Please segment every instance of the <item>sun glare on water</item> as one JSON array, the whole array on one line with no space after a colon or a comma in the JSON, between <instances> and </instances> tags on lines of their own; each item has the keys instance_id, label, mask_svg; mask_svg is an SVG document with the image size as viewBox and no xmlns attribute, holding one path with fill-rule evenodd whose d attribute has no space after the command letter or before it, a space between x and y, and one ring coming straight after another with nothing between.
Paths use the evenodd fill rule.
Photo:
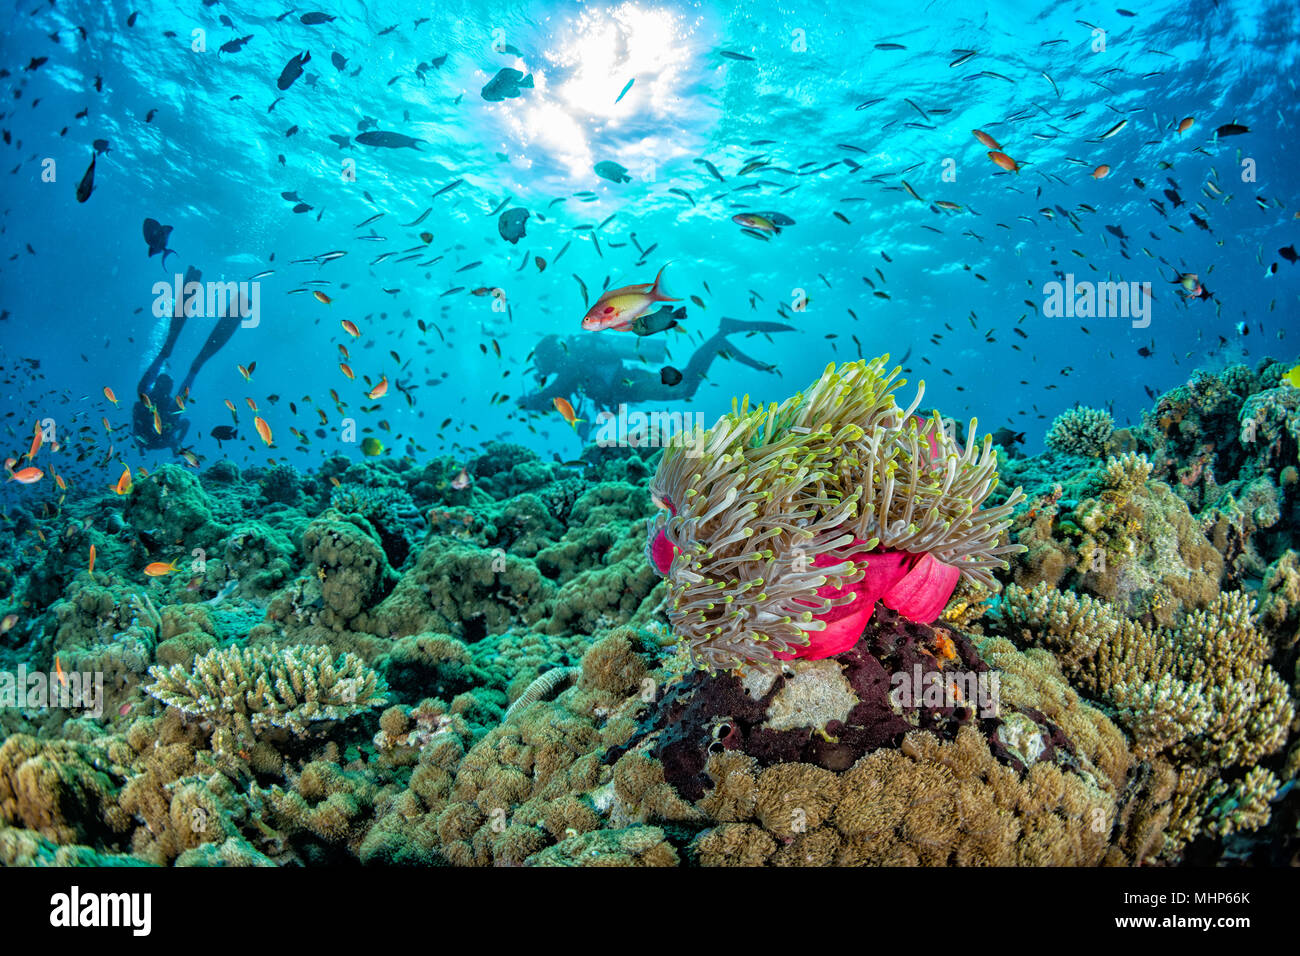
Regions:
<instances>
[{"instance_id":1,"label":"sun glare on water","mask_svg":"<svg viewBox=\"0 0 1300 956\"><path fill-rule=\"evenodd\" d=\"M534 74L535 89L527 92L518 109L511 110L508 124L521 142L541 147L574 178L588 178L595 162L613 158L636 173L638 164L649 161L660 162L677 154L682 148L653 128L659 120L668 132L677 123L669 121L683 98L682 88L693 57L689 42L690 26L678 11L627 4L586 10L555 30ZM635 82L619 102L619 95L630 80Z\"/></svg>"}]
</instances>

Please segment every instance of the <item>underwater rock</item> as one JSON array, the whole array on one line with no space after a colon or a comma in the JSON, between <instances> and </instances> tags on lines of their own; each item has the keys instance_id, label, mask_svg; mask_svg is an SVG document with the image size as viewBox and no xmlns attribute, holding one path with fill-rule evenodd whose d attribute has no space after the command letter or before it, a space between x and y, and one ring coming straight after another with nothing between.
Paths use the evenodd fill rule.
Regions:
<instances>
[{"instance_id":1,"label":"underwater rock","mask_svg":"<svg viewBox=\"0 0 1300 956\"><path fill-rule=\"evenodd\" d=\"M214 519L209 499L198 479L177 465L165 464L147 477L137 481L132 492L125 500L123 516L135 530L148 534L158 547L170 553L172 548L178 546L186 551L195 547L209 547L226 532Z\"/></svg>"},{"instance_id":2,"label":"underwater rock","mask_svg":"<svg viewBox=\"0 0 1300 956\"><path fill-rule=\"evenodd\" d=\"M376 535L369 533L331 509L309 526L302 539L302 550L313 567L313 572L319 580L325 608L318 619L323 626L341 630L365 610L374 606L392 590L397 578L389 564Z\"/></svg>"}]
</instances>

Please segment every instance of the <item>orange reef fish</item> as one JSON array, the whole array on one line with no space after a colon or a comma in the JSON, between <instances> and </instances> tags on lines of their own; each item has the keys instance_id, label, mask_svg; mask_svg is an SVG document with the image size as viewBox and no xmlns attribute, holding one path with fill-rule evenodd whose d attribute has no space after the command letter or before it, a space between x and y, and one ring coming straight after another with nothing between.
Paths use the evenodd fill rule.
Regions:
<instances>
[{"instance_id":1,"label":"orange reef fish","mask_svg":"<svg viewBox=\"0 0 1300 956\"><path fill-rule=\"evenodd\" d=\"M92 543L89 547L88 571L93 573L95 565L97 552L94 544Z\"/></svg>"},{"instance_id":2,"label":"orange reef fish","mask_svg":"<svg viewBox=\"0 0 1300 956\"><path fill-rule=\"evenodd\" d=\"M359 337L361 334L358 327L354 322L345 319L340 322L344 330L351 336L355 338Z\"/></svg>"},{"instance_id":3,"label":"orange reef fish","mask_svg":"<svg viewBox=\"0 0 1300 956\"><path fill-rule=\"evenodd\" d=\"M354 373L350 366L344 363L339 363L339 367L343 373L349 380L353 380L355 377Z\"/></svg>"},{"instance_id":4,"label":"orange reef fish","mask_svg":"<svg viewBox=\"0 0 1300 956\"><path fill-rule=\"evenodd\" d=\"M149 564L144 568L144 572L147 576L154 577L159 577L168 575L178 570L175 560L171 562L153 562Z\"/></svg>"},{"instance_id":5,"label":"orange reef fish","mask_svg":"<svg viewBox=\"0 0 1300 956\"><path fill-rule=\"evenodd\" d=\"M15 471L11 471L8 481L16 481L22 484L33 484L42 479L44 473L39 469L35 467L28 467Z\"/></svg>"},{"instance_id":6,"label":"orange reef fish","mask_svg":"<svg viewBox=\"0 0 1300 956\"><path fill-rule=\"evenodd\" d=\"M1004 153L999 151L989 151L988 156L993 163L1004 170L1019 173L1019 166L1016 161Z\"/></svg>"},{"instance_id":7,"label":"orange reef fish","mask_svg":"<svg viewBox=\"0 0 1300 956\"><path fill-rule=\"evenodd\" d=\"M1002 147L994 138L981 130L972 130L972 134L976 137L978 141L990 150L997 151L1001 151Z\"/></svg>"},{"instance_id":8,"label":"orange reef fish","mask_svg":"<svg viewBox=\"0 0 1300 956\"><path fill-rule=\"evenodd\" d=\"M131 493L133 488L131 468L125 467L124 471L113 489L117 495L127 495Z\"/></svg>"},{"instance_id":9,"label":"orange reef fish","mask_svg":"<svg viewBox=\"0 0 1300 956\"><path fill-rule=\"evenodd\" d=\"M451 487L457 490L461 490L469 486L470 482L469 476L465 467L462 467L458 475L452 480Z\"/></svg>"},{"instance_id":10,"label":"orange reef fish","mask_svg":"<svg viewBox=\"0 0 1300 956\"><path fill-rule=\"evenodd\" d=\"M113 390L106 385L103 389L103 394L110 402L116 406L119 402Z\"/></svg>"},{"instance_id":11,"label":"orange reef fish","mask_svg":"<svg viewBox=\"0 0 1300 956\"><path fill-rule=\"evenodd\" d=\"M589 331L612 329L620 331L630 330L634 321L649 311L657 302L680 301L680 299L666 295L661 288L662 275L666 265L658 273L653 283L629 285L605 292L588 311L581 324L582 328Z\"/></svg>"},{"instance_id":12,"label":"orange reef fish","mask_svg":"<svg viewBox=\"0 0 1300 956\"><path fill-rule=\"evenodd\" d=\"M367 397L372 400L383 397L388 392L388 381L385 375L381 380L372 390L367 393Z\"/></svg>"},{"instance_id":13,"label":"orange reef fish","mask_svg":"<svg viewBox=\"0 0 1300 956\"><path fill-rule=\"evenodd\" d=\"M332 299L328 295L318 290L313 292L313 297L317 299L320 302L328 305L332 303Z\"/></svg>"},{"instance_id":14,"label":"orange reef fish","mask_svg":"<svg viewBox=\"0 0 1300 956\"><path fill-rule=\"evenodd\" d=\"M553 397L553 407L560 413L564 420L576 430L576 424L580 421L585 421L576 417L576 413L570 402L566 399L559 396Z\"/></svg>"},{"instance_id":15,"label":"orange reef fish","mask_svg":"<svg viewBox=\"0 0 1300 956\"><path fill-rule=\"evenodd\" d=\"M1091 174L1092 178L1099 180L1110 174L1111 169L1110 165L1102 164L1097 166Z\"/></svg>"},{"instance_id":16,"label":"orange reef fish","mask_svg":"<svg viewBox=\"0 0 1300 956\"><path fill-rule=\"evenodd\" d=\"M256 430L261 438L267 446L272 445L272 434L271 429L267 422L259 416L255 416L254 423Z\"/></svg>"}]
</instances>

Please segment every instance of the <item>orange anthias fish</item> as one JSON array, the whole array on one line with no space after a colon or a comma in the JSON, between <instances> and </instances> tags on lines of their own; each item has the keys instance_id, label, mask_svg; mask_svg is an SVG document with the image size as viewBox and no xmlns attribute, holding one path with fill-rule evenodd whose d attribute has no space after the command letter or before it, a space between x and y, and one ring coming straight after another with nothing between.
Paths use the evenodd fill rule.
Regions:
<instances>
[{"instance_id":1,"label":"orange anthias fish","mask_svg":"<svg viewBox=\"0 0 1300 956\"><path fill-rule=\"evenodd\" d=\"M175 560L171 562L153 562L149 564L144 568L144 572L147 576L154 577L159 577L168 575L178 570Z\"/></svg>"},{"instance_id":2,"label":"orange anthias fish","mask_svg":"<svg viewBox=\"0 0 1300 956\"><path fill-rule=\"evenodd\" d=\"M97 552L96 547L93 543L89 547L89 552L88 571L93 573L95 565Z\"/></svg>"},{"instance_id":3,"label":"orange anthias fish","mask_svg":"<svg viewBox=\"0 0 1300 956\"><path fill-rule=\"evenodd\" d=\"M34 429L33 439L29 450L25 457L31 461L39 451L43 443L43 435L39 424L37 424Z\"/></svg>"},{"instance_id":4,"label":"orange anthias fish","mask_svg":"<svg viewBox=\"0 0 1300 956\"><path fill-rule=\"evenodd\" d=\"M33 484L41 480L44 474L41 470L35 467L28 467L15 471L11 471L8 481L16 481L22 484Z\"/></svg>"},{"instance_id":5,"label":"orange anthias fish","mask_svg":"<svg viewBox=\"0 0 1300 956\"><path fill-rule=\"evenodd\" d=\"M634 321L649 311L657 302L680 301L680 299L666 295L661 286L662 275L666 265L658 273L653 283L630 285L605 292L588 311L581 324L583 330L594 331L610 329L621 331L630 330Z\"/></svg>"},{"instance_id":6,"label":"orange anthias fish","mask_svg":"<svg viewBox=\"0 0 1300 956\"><path fill-rule=\"evenodd\" d=\"M119 402L113 390L106 385L103 389L103 394L110 402L116 406Z\"/></svg>"},{"instance_id":7,"label":"orange anthias fish","mask_svg":"<svg viewBox=\"0 0 1300 956\"><path fill-rule=\"evenodd\" d=\"M1004 153L999 151L989 151L988 156L993 163L1004 170L1019 173L1019 166L1016 161Z\"/></svg>"},{"instance_id":8,"label":"orange anthias fish","mask_svg":"<svg viewBox=\"0 0 1300 956\"><path fill-rule=\"evenodd\" d=\"M250 382L253 369L240 364L241 365L237 365L238 370L245 381Z\"/></svg>"},{"instance_id":9,"label":"orange anthias fish","mask_svg":"<svg viewBox=\"0 0 1300 956\"><path fill-rule=\"evenodd\" d=\"M153 428L157 434L162 434L162 424L158 410L155 406L153 410Z\"/></svg>"},{"instance_id":10,"label":"orange anthias fish","mask_svg":"<svg viewBox=\"0 0 1300 956\"><path fill-rule=\"evenodd\" d=\"M273 444L271 428L267 422L259 416L255 416L254 423L256 429L259 435L266 445L270 446Z\"/></svg>"},{"instance_id":11,"label":"orange anthias fish","mask_svg":"<svg viewBox=\"0 0 1300 956\"><path fill-rule=\"evenodd\" d=\"M318 290L313 292L313 297L317 299L320 302L328 305L332 303L332 299L328 295Z\"/></svg>"},{"instance_id":12,"label":"orange anthias fish","mask_svg":"<svg viewBox=\"0 0 1300 956\"><path fill-rule=\"evenodd\" d=\"M351 336L357 339L361 334L358 327L354 322L345 319L340 322L344 330Z\"/></svg>"},{"instance_id":13,"label":"orange anthias fish","mask_svg":"<svg viewBox=\"0 0 1300 956\"><path fill-rule=\"evenodd\" d=\"M117 495L128 495L132 492L133 488L131 469L127 466L113 489Z\"/></svg>"},{"instance_id":14,"label":"orange anthias fish","mask_svg":"<svg viewBox=\"0 0 1300 956\"><path fill-rule=\"evenodd\" d=\"M231 411L232 415L237 415L237 410L232 401L227 398L224 402L225 406Z\"/></svg>"},{"instance_id":15,"label":"orange anthias fish","mask_svg":"<svg viewBox=\"0 0 1300 956\"><path fill-rule=\"evenodd\" d=\"M1092 178L1099 180L1110 174L1111 169L1110 165L1102 164L1097 166L1091 174Z\"/></svg>"},{"instance_id":16,"label":"orange anthias fish","mask_svg":"<svg viewBox=\"0 0 1300 956\"><path fill-rule=\"evenodd\" d=\"M368 399L374 400L382 397L388 392L388 381L386 376L382 376L380 381L367 395Z\"/></svg>"},{"instance_id":17,"label":"orange anthias fish","mask_svg":"<svg viewBox=\"0 0 1300 956\"><path fill-rule=\"evenodd\" d=\"M995 139L988 134L978 129L972 130L972 134L976 137L979 142L991 150L997 151L1001 151L1002 147Z\"/></svg>"},{"instance_id":18,"label":"orange anthias fish","mask_svg":"<svg viewBox=\"0 0 1300 956\"><path fill-rule=\"evenodd\" d=\"M553 405L567 423L576 430L576 424L584 420L576 418L576 413L570 402L566 399L559 396L553 397Z\"/></svg>"},{"instance_id":19,"label":"orange anthias fish","mask_svg":"<svg viewBox=\"0 0 1300 956\"><path fill-rule=\"evenodd\" d=\"M1180 122L1177 128L1177 131L1180 135L1185 132L1193 126L1195 121L1193 117L1185 117Z\"/></svg>"},{"instance_id":20,"label":"orange anthias fish","mask_svg":"<svg viewBox=\"0 0 1300 956\"><path fill-rule=\"evenodd\" d=\"M339 363L339 366L344 375L350 380L354 380L355 376L350 366L344 363Z\"/></svg>"},{"instance_id":21,"label":"orange anthias fish","mask_svg":"<svg viewBox=\"0 0 1300 956\"><path fill-rule=\"evenodd\" d=\"M255 400L251 397L246 397L246 403L255 414L258 410Z\"/></svg>"},{"instance_id":22,"label":"orange anthias fish","mask_svg":"<svg viewBox=\"0 0 1300 956\"><path fill-rule=\"evenodd\" d=\"M61 666L61 663L58 655L56 653L55 662L55 670L56 676L60 684L65 687L67 686L67 677Z\"/></svg>"},{"instance_id":23,"label":"orange anthias fish","mask_svg":"<svg viewBox=\"0 0 1300 956\"><path fill-rule=\"evenodd\" d=\"M61 475L54 474L55 483L59 488L61 490L66 491L67 487L66 483Z\"/></svg>"},{"instance_id":24,"label":"orange anthias fish","mask_svg":"<svg viewBox=\"0 0 1300 956\"><path fill-rule=\"evenodd\" d=\"M462 467L458 475L451 481L451 487L457 490L461 490L469 486L470 482L469 476L465 467Z\"/></svg>"}]
</instances>

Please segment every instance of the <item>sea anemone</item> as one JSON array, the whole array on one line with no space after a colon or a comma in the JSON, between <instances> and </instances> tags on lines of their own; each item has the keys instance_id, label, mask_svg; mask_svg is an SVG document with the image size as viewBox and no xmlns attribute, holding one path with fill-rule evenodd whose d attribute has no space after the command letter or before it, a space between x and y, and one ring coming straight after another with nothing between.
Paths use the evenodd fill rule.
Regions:
<instances>
[{"instance_id":1,"label":"sea anemone","mask_svg":"<svg viewBox=\"0 0 1300 956\"><path fill-rule=\"evenodd\" d=\"M998 482L990 435L977 446L973 419L964 449L949 435L937 413L924 420L914 416L925 386L905 411L893 399L901 368L886 372L887 357L830 366L809 389L778 404L751 408L747 396L709 430L684 433L665 452L650 490L665 510L649 523L648 558L670 583L669 617L679 638L688 643L694 662L710 671L769 665L793 657L820 658L845 650L857 641L878 599L914 620L934 621L961 576L992 586L991 569L1006 567L1000 556L1023 548L998 542L1023 496L1018 487L999 508L979 509Z\"/></svg>"}]
</instances>

